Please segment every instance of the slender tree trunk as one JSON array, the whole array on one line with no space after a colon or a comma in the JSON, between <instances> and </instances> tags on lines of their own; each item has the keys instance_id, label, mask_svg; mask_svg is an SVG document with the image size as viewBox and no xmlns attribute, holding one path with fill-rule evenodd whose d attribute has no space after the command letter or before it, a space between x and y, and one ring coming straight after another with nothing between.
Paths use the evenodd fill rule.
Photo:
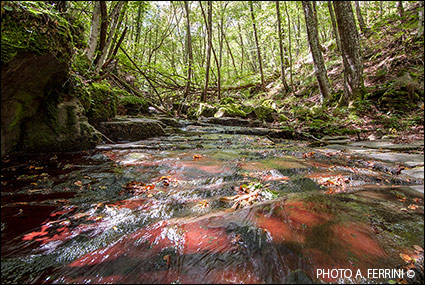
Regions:
<instances>
[{"instance_id":1,"label":"slender tree trunk","mask_svg":"<svg viewBox=\"0 0 425 285\"><path fill-rule=\"evenodd\" d=\"M208 1L208 23L206 23L208 36L207 45L207 54L206 71L205 82L202 99L203 102L206 102L207 98L207 92L209 77L210 64L211 56L212 36L212 1Z\"/></svg>"},{"instance_id":2,"label":"slender tree trunk","mask_svg":"<svg viewBox=\"0 0 425 285\"><path fill-rule=\"evenodd\" d=\"M258 40L257 31L255 23L255 18L254 14L252 1L249 1L251 15L254 33L257 50L257 54L259 65L261 77L261 81L262 89L265 90L265 83L264 79L262 62L260 49Z\"/></svg>"},{"instance_id":3,"label":"slender tree trunk","mask_svg":"<svg viewBox=\"0 0 425 285\"><path fill-rule=\"evenodd\" d=\"M275 1L276 5L277 18L278 22L278 28L279 42L280 60L281 74L281 78L283 86L286 91L288 91L289 88L287 82L286 83L285 72L284 58L283 47L283 35L281 27L281 18L279 5L279 1Z\"/></svg>"},{"instance_id":4,"label":"slender tree trunk","mask_svg":"<svg viewBox=\"0 0 425 285\"><path fill-rule=\"evenodd\" d=\"M239 23L238 21L238 26L239 34L241 49L241 64L240 71L241 69L241 74L243 74L243 70L244 56L244 47L242 33L241 28Z\"/></svg>"},{"instance_id":5,"label":"slender tree trunk","mask_svg":"<svg viewBox=\"0 0 425 285\"><path fill-rule=\"evenodd\" d=\"M290 76L290 83L292 92L295 92L293 81L292 62L292 57L291 32L291 23L287 6L286 2L284 2L285 6L285 11L287 16L288 22L288 30L289 48L288 46L289 54L289 58Z\"/></svg>"},{"instance_id":6,"label":"slender tree trunk","mask_svg":"<svg viewBox=\"0 0 425 285\"><path fill-rule=\"evenodd\" d=\"M351 4L349 1L333 1L334 9L341 41L341 49L344 67L344 93L340 100L339 105L342 106L346 106L350 102L357 98L362 96L362 90L364 86L363 75L363 65L360 50L360 46L359 35L357 29Z\"/></svg>"},{"instance_id":7,"label":"slender tree trunk","mask_svg":"<svg viewBox=\"0 0 425 285\"><path fill-rule=\"evenodd\" d=\"M333 31L336 42L338 53L341 54L341 44L337 27L336 23L335 16L332 5L331 1L329 1L327 2L330 16L332 24Z\"/></svg>"},{"instance_id":8,"label":"slender tree trunk","mask_svg":"<svg viewBox=\"0 0 425 285\"><path fill-rule=\"evenodd\" d=\"M307 31L310 48L313 57L315 73L318 83L321 96L320 101L321 103L329 98L330 94L330 87L328 78L322 55L319 41L318 36L317 21L316 14L312 5L311 6L311 1L302 1L304 12Z\"/></svg>"},{"instance_id":9,"label":"slender tree trunk","mask_svg":"<svg viewBox=\"0 0 425 285\"><path fill-rule=\"evenodd\" d=\"M236 76L237 77L239 77L233 54L228 41L225 34L223 33L224 38L228 52L229 53L231 58L232 64L233 65Z\"/></svg>"},{"instance_id":10,"label":"slender tree trunk","mask_svg":"<svg viewBox=\"0 0 425 285\"><path fill-rule=\"evenodd\" d=\"M362 34L366 35L368 31L368 30L363 19L363 18L360 7L359 1L354 1L355 5L356 12L357 18L360 28Z\"/></svg>"},{"instance_id":11,"label":"slender tree trunk","mask_svg":"<svg viewBox=\"0 0 425 285\"><path fill-rule=\"evenodd\" d=\"M188 62L187 60L188 66L187 83L186 85L185 96L186 98L189 94L190 86L192 71L193 56L192 49L191 33L190 28L190 14L189 5L188 1L184 1L187 21L187 44Z\"/></svg>"},{"instance_id":12,"label":"slender tree trunk","mask_svg":"<svg viewBox=\"0 0 425 285\"><path fill-rule=\"evenodd\" d=\"M418 14L419 18L418 23L418 27L417 31L418 37L422 37L424 33L424 2L422 1L420 1L420 8Z\"/></svg>"},{"instance_id":13,"label":"slender tree trunk","mask_svg":"<svg viewBox=\"0 0 425 285\"><path fill-rule=\"evenodd\" d=\"M119 15L123 5L124 5L125 1L119 1L116 5L112 11L111 16L111 25L108 37L106 42L102 50L101 51L99 60L97 63L95 71L97 73L99 73L100 69L104 62L113 37L117 26L118 20Z\"/></svg>"},{"instance_id":14,"label":"slender tree trunk","mask_svg":"<svg viewBox=\"0 0 425 285\"><path fill-rule=\"evenodd\" d=\"M122 25L124 18L126 10L127 10L128 2L125 2L125 3L122 10L121 9L120 15L118 21L117 30ZM113 47L116 46L116 42L119 35L119 34L117 31L114 36L111 45L111 49L110 47L109 52L107 58L111 58L113 51ZM128 26L125 26L125 28L126 30Z\"/></svg>"},{"instance_id":15,"label":"slender tree trunk","mask_svg":"<svg viewBox=\"0 0 425 285\"><path fill-rule=\"evenodd\" d=\"M86 51L87 58L88 58L90 62L92 62L96 48L100 31L101 10L100 1L95 1L93 10L92 21L89 37L88 45Z\"/></svg>"},{"instance_id":16,"label":"slender tree trunk","mask_svg":"<svg viewBox=\"0 0 425 285\"><path fill-rule=\"evenodd\" d=\"M300 32L301 34L300 16L301 12L299 10L299 6L297 5L296 4L297 8L297 12L298 10L297 17L297 30L295 34L294 32L294 35L296 39L297 48L296 49L296 57L298 57L302 48L301 36Z\"/></svg>"},{"instance_id":17,"label":"slender tree trunk","mask_svg":"<svg viewBox=\"0 0 425 285\"><path fill-rule=\"evenodd\" d=\"M404 8L402 2L403 1L397 1L396 5L397 7L400 18L403 19L404 17Z\"/></svg>"},{"instance_id":18,"label":"slender tree trunk","mask_svg":"<svg viewBox=\"0 0 425 285\"><path fill-rule=\"evenodd\" d=\"M139 4L137 13L136 26L135 43L138 44L139 42L140 36L140 32L141 20L140 22L141 17L142 7L139 2Z\"/></svg>"}]
</instances>

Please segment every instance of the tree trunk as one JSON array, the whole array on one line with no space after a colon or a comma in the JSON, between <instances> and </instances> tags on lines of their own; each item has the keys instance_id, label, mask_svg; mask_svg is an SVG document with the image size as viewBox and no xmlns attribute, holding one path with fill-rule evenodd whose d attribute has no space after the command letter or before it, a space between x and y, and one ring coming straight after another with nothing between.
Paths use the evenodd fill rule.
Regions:
<instances>
[{"instance_id":1,"label":"tree trunk","mask_svg":"<svg viewBox=\"0 0 425 285\"><path fill-rule=\"evenodd\" d=\"M424 2L422 1L420 1L420 8L418 14L419 14L418 27L417 31L418 37L422 37L424 33Z\"/></svg>"},{"instance_id":2,"label":"tree trunk","mask_svg":"<svg viewBox=\"0 0 425 285\"><path fill-rule=\"evenodd\" d=\"M283 35L281 27L281 18L279 5L279 1L275 1L276 5L277 16L278 26L279 44L280 56L281 76L282 83L284 87L284 88L287 92L289 88L287 82L286 83L285 72L284 58L283 47Z\"/></svg>"},{"instance_id":3,"label":"tree trunk","mask_svg":"<svg viewBox=\"0 0 425 285\"><path fill-rule=\"evenodd\" d=\"M230 46L225 34L224 35L224 30L223 33L224 40L226 44L227 49L230 55L232 63L233 66L235 71L236 77L239 77L233 54L231 50Z\"/></svg>"},{"instance_id":4,"label":"tree trunk","mask_svg":"<svg viewBox=\"0 0 425 285\"><path fill-rule=\"evenodd\" d=\"M190 27L190 16L189 5L188 1L184 1L187 21L187 41L188 65L187 83L186 85L185 96L186 98L189 94L190 86L192 71L193 56L192 49L192 45Z\"/></svg>"},{"instance_id":5,"label":"tree trunk","mask_svg":"<svg viewBox=\"0 0 425 285\"><path fill-rule=\"evenodd\" d=\"M97 66L97 64L99 61L100 57L100 53L103 49L105 45L107 29L108 27L107 9L106 2L104 1L100 1L101 21L100 33L99 42L97 49L96 57L95 58L93 64Z\"/></svg>"},{"instance_id":6,"label":"tree trunk","mask_svg":"<svg viewBox=\"0 0 425 285\"><path fill-rule=\"evenodd\" d=\"M119 1L115 6L111 13L111 25L108 37L106 42L102 49L100 51L100 56L98 61L96 65L95 74L99 73L100 69L102 66L104 62L109 48L116 29L121 9L125 2L126 1Z\"/></svg>"},{"instance_id":7,"label":"tree trunk","mask_svg":"<svg viewBox=\"0 0 425 285\"><path fill-rule=\"evenodd\" d=\"M368 30L363 19L363 18L360 7L359 1L354 1L355 5L356 12L357 18L360 28L362 34L366 35L368 31Z\"/></svg>"},{"instance_id":8,"label":"tree trunk","mask_svg":"<svg viewBox=\"0 0 425 285\"><path fill-rule=\"evenodd\" d=\"M293 81L292 62L292 57L291 32L291 23L288 11L286 2L284 2L285 6L285 11L287 16L288 22L288 30L289 48L288 46L289 54L289 58L290 76L290 83L292 92L295 92Z\"/></svg>"},{"instance_id":9,"label":"tree trunk","mask_svg":"<svg viewBox=\"0 0 425 285\"><path fill-rule=\"evenodd\" d=\"M125 2L125 3L122 10L121 11L118 21L118 29L122 24L124 19L125 13L127 9L128 5L128 2ZM107 58L111 58L112 56L113 51L114 51L113 47L116 46L117 39L118 39L119 34L118 32L116 33L115 34L111 44L111 47L108 54ZM127 29L127 27L129 26L125 25L125 29Z\"/></svg>"},{"instance_id":10,"label":"tree trunk","mask_svg":"<svg viewBox=\"0 0 425 285\"><path fill-rule=\"evenodd\" d=\"M357 29L351 4L349 1L333 1L334 9L341 41L341 50L344 67L344 92L340 99L339 106L346 106L350 102L362 95L362 90L364 86L363 75L363 65L360 50L360 46L359 35Z\"/></svg>"},{"instance_id":11,"label":"tree trunk","mask_svg":"<svg viewBox=\"0 0 425 285\"><path fill-rule=\"evenodd\" d=\"M257 49L257 54L259 65L260 70L261 78L262 89L265 90L265 86L264 79L262 62L260 49L258 41L257 31L255 23L255 18L254 14L252 1L249 1L251 15L254 33L255 40Z\"/></svg>"},{"instance_id":12,"label":"tree trunk","mask_svg":"<svg viewBox=\"0 0 425 285\"><path fill-rule=\"evenodd\" d=\"M92 19L92 22L90 31L88 44L86 49L86 53L87 57L88 58L90 63L93 61L94 54L96 49L98 37L100 32L100 22L101 10L100 1L95 1L94 4Z\"/></svg>"},{"instance_id":13,"label":"tree trunk","mask_svg":"<svg viewBox=\"0 0 425 285\"><path fill-rule=\"evenodd\" d=\"M241 66L240 71L241 69L241 74L243 74L243 70L244 56L244 47L242 33L241 28L239 23L238 21L238 26L239 34L241 49Z\"/></svg>"},{"instance_id":14,"label":"tree trunk","mask_svg":"<svg viewBox=\"0 0 425 285\"><path fill-rule=\"evenodd\" d=\"M202 98L202 102L206 102L207 98L206 99L208 85L209 79L209 75L211 56L212 35L212 1L208 1L208 23L206 23L207 29L208 38L207 43L207 55L206 70L205 83Z\"/></svg>"},{"instance_id":15,"label":"tree trunk","mask_svg":"<svg viewBox=\"0 0 425 285\"><path fill-rule=\"evenodd\" d=\"M397 7L400 18L403 19L404 17L404 10L403 6L402 1L397 1L396 5Z\"/></svg>"},{"instance_id":16,"label":"tree trunk","mask_svg":"<svg viewBox=\"0 0 425 285\"><path fill-rule=\"evenodd\" d=\"M336 42L338 53L341 54L341 44L337 27L336 23L335 16L332 5L331 1L328 1L328 7L331 20L332 24L333 31Z\"/></svg>"},{"instance_id":17,"label":"tree trunk","mask_svg":"<svg viewBox=\"0 0 425 285\"><path fill-rule=\"evenodd\" d=\"M321 96L320 101L321 103L329 98L330 94L330 87L324 62L322 55L319 41L318 37L317 20L316 14L313 9L311 1L302 1L304 12L307 31L310 48L313 57L315 73L318 83Z\"/></svg>"}]
</instances>

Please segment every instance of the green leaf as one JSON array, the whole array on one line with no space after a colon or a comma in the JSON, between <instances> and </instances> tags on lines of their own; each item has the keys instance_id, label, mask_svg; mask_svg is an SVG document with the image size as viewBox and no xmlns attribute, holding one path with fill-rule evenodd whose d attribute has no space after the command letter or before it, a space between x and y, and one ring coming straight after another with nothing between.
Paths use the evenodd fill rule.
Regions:
<instances>
[{"instance_id":1,"label":"green leaf","mask_svg":"<svg viewBox=\"0 0 425 285\"><path fill-rule=\"evenodd\" d=\"M7 5L4 5L3 8L7 11L13 11L13 8Z\"/></svg>"}]
</instances>

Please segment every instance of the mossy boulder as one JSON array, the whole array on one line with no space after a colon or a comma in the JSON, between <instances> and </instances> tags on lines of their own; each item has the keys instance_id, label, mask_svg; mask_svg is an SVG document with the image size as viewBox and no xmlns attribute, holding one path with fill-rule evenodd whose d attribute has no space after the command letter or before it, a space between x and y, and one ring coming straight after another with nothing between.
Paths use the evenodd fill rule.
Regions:
<instances>
[{"instance_id":1,"label":"mossy boulder","mask_svg":"<svg viewBox=\"0 0 425 285\"><path fill-rule=\"evenodd\" d=\"M142 98L138 96L133 95L124 90L118 88L114 88L113 91L117 97L118 98L118 102L117 106L119 113L123 114L124 115L131 115L148 114L149 112L149 106L147 102Z\"/></svg>"},{"instance_id":2,"label":"mossy boulder","mask_svg":"<svg viewBox=\"0 0 425 285\"><path fill-rule=\"evenodd\" d=\"M1 60L2 64L8 63L20 53L25 52L30 52L39 55L47 54L48 53L54 55L57 60L61 62L69 62L71 58L74 45L74 40L79 41L81 40L79 33L81 32L77 25L69 25L70 19L66 19L63 15L54 10L49 9L48 4L41 1L26 2L25 4L20 1L5 1L2 4L2 15L1 28L2 32L1 41ZM9 9L3 9L6 5Z\"/></svg>"},{"instance_id":3,"label":"mossy boulder","mask_svg":"<svg viewBox=\"0 0 425 285\"><path fill-rule=\"evenodd\" d=\"M214 115L214 117L218 118L221 117L237 117L246 118L247 116L247 114L242 110L241 106L235 103L227 103L229 104L221 105L220 106L218 110Z\"/></svg>"},{"instance_id":4,"label":"mossy boulder","mask_svg":"<svg viewBox=\"0 0 425 285\"><path fill-rule=\"evenodd\" d=\"M106 82L97 83L95 82L90 84L89 90L91 97L91 104L89 109L87 113L90 123L96 125L102 121L106 121L116 116L117 112L117 102L118 100L116 91Z\"/></svg>"},{"instance_id":5,"label":"mossy boulder","mask_svg":"<svg viewBox=\"0 0 425 285\"><path fill-rule=\"evenodd\" d=\"M49 151L70 149L63 144L71 144L74 149L78 148L80 142L86 141L84 135L89 140L97 141L94 129L85 121L81 112L63 111L68 108L61 107L61 103L70 101L67 95L67 82L74 45L82 39L75 33L75 27L59 13L49 10L48 4L41 2L12 2L6 1L2 3L1 72L1 155L3 156L14 151L24 150L39 151L44 150ZM65 119L58 114L62 112L68 114ZM71 125L75 126L69 131ZM7 5L9 9L3 9ZM87 143L91 146L95 143Z\"/></svg>"},{"instance_id":6,"label":"mossy boulder","mask_svg":"<svg viewBox=\"0 0 425 285\"><path fill-rule=\"evenodd\" d=\"M268 122L273 122L274 120L274 115L273 117L274 110L271 108L267 107L263 105L261 105L254 108L254 111L256 115L257 119Z\"/></svg>"},{"instance_id":7,"label":"mossy boulder","mask_svg":"<svg viewBox=\"0 0 425 285\"><path fill-rule=\"evenodd\" d=\"M42 111L40 111L30 120L26 121L23 125L23 136L21 142L21 149L27 151L33 152L68 151L72 151L88 149L95 147L101 141L101 135L94 127L89 124L87 119L84 115L84 109L78 99L70 97L56 105L52 102L46 104Z\"/></svg>"},{"instance_id":8,"label":"mossy boulder","mask_svg":"<svg viewBox=\"0 0 425 285\"><path fill-rule=\"evenodd\" d=\"M206 117L213 117L217 110L217 107L204 103L200 103L195 113L194 112L194 116L198 118L199 117L201 116Z\"/></svg>"}]
</instances>

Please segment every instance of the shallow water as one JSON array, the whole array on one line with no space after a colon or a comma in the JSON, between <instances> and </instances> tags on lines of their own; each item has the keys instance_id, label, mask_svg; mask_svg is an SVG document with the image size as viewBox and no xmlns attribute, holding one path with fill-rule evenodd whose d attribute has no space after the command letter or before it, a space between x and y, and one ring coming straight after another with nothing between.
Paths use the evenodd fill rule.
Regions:
<instances>
[{"instance_id":1,"label":"shallow water","mask_svg":"<svg viewBox=\"0 0 425 285\"><path fill-rule=\"evenodd\" d=\"M118 145L103 145L93 151L73 153L17 156L2 162L2 283L281 283L297 281L306 282L385 282L392 278L368 279L367 269L395 269L406 265L399 253L414 255L413 245L423 246L424 218L423 195L409 189L409 183L386 174L350 165L346 162L314 155L304 142L286 141L275 143L265 137L233 134L230 127L187 126L182 133L136 142L124 142ZM335 269L361 270L362 276L348 278L317 276L318 270ZM235 195L248 197L238 201Z\"/></svg>"}]
</instances>

